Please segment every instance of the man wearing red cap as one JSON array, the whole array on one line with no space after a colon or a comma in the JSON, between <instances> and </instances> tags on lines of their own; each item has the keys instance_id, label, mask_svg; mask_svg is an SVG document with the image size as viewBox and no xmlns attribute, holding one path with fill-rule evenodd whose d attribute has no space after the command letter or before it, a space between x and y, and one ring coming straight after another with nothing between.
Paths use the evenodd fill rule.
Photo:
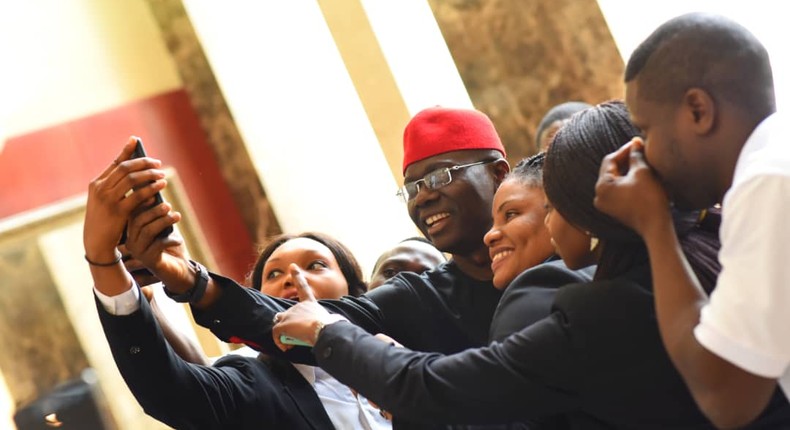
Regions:
<instances>
[{"instance_id":1,"label":"man wearing red cap","mask_svg":"<svg viewBox=\"0 0 790 430\"><path fill-rule=\"evenodd\" d=\"M491 207L494 193L509 170L504 148L489 118L477 110L434 107L419 112L407 125L404 132L404 167L405 184L397 193L407 204L410 216L417 226L441 251L452 254L452 259L433 270L420 275L404 272L390 279L381 286L359 298L345 297L339 300L321 300L321 304L371 333L385 333L411 349L449 354L469 348L482 346L487 342L490 324L501 294L493 285L489 254L482 238L492 225ZM206 291L191 307L196 320L224 341L242 342L270 354L282 355L272 338L271 331L277 313L289 309L295 302L267 296L214 273L199 286ZM136 240L148 249L136 256L163 281L171 293L186 296L200 278L188 261L162 251L162 243L142 234ZM294 362L315 363L309 348L293 348L284 356Z\"/></svg>"}]
</instances>

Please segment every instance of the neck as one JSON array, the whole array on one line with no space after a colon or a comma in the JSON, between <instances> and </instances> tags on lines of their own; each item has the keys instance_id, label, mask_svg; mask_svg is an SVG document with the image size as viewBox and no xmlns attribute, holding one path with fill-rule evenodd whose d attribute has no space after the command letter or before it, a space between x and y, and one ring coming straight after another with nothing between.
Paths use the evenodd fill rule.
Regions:
<instances>
[{"instance_id":1,"label":"neck","mask_svg":"<svg viewBox=\"0 0 790 430\"><path fill-rule=\"evenodd\" d=\"M453 259L460 270L467 275L477 280L484 281L489 281L493 279L493 273L490 266L491 262L487 247L482 247L482 248L470 254L464 255L453 254Z\"/></svg>"}]
</instances>

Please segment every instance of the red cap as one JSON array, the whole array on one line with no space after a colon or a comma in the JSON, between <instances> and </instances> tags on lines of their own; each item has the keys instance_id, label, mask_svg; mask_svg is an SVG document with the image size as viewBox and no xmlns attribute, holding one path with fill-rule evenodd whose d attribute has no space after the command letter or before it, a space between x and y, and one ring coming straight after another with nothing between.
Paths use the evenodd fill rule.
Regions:
<instances>
[{"instance_id":1,"label":"red cap","mask_svg":"<svg viewBox=\"0 0 790 430\"><path fill-rule=\"evenodd\" d=\"M407 167L413 163L436 155L457 150L492 149L501 152L505 157L505 151L503 146L492 122L486 115L479 111L471 109L458 109L441 107L437 106L425 109L416 114L405 127L403 141L404 154L403 165L404 174Z\"/></svg>"}]
</instances>

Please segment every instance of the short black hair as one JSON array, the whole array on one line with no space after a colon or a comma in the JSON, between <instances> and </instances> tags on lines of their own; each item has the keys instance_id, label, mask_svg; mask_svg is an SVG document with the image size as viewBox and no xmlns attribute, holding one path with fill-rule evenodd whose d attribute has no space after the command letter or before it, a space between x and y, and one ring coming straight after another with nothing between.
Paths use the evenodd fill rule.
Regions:
<instances>
[{"instance_id":1,"label":"short black hair","mask_svg":"<svg viewBox=\"0 0 790 430\"><path fill-rule=\"evenodd\" d=\"M628 83L639 78L639 97L656 102L678 102L689 88L700 88L708 92L713 98L740 106L745 112L757 118L763 118L776 111L772 71L767 51L751 32L739 24L722 16L704 13L690 13L671 19L659 27L637 47L631 56L626 67L624 81Z\"/></svg>"},{"instance_id":2,"label":"short black hair","mask_svg":"<svg viewBox=\"0 0 790 430\"><path fill-rule=\"evenodd\" d=\"M399 245L409 241L414 241L424 243L433 247L437 249L437 251L441 252L436 246L433 242L421 236L413 236L404 239L397 243ZM383 252L377 259L372 270L371 275L375 275L379 268L382 263L385 256L393 247Z\"/></svg>"},{"instance_id":3,"label":"short black hair","mask_svg":"<svg viewBox=\"0 0 790 430\"><path fill-rule=\"evenodd\" d=\"M579 101L569 101L554 106L546 113L540 122L536 130L535 137L537 146L540 147L540 137L543 131L556 121L568 119L574 114L585 109L592 107L590 104Z\"/></svg>"}]
</instances>

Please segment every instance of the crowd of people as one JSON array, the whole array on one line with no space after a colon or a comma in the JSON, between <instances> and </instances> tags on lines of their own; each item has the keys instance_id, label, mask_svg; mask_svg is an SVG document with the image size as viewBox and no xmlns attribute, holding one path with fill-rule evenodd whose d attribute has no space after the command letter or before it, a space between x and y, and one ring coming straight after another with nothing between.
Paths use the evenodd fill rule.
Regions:
<instances>
[{"instance_id":1,"label":"crowd of people","mask_svg":"<svg viewBox=\"0 0 790 430\"><path fill-rule=\"evenodd\" d=\"M780 146L781 119L776 109L771 66L766 49L747 29L722 16L693 12L661 24L634 52L625 67L625 100L562 103L547 113L536 137L541 152L510 166L492 120L477 110L436 106L420 111L404 126L403 186L397 191L422 237L408 238L381 254L367 283L352 253L335 238L314 232L278 236L263 246L247 280L233 280L210 271L186 256L180 236L158 234L182 219L167 202L150 207L155 195L166 186L160 160L131 157L137 140L131 138L113 162L90 183L84 229L85 256L91 271L99 315L116 362L129 388L149 415L175 428L400 429L559 429L790 428L790 340L782 334L790 291L781 289L790 272L780 248L790 236L782 217L790 207L790 151ZM190 304L195 320L223 341L246 345L245 351L210 360L169 326L145 285L156 280L172 300ZM143 266L156 279L143 280L134 274Z\"/></svg>"}]
</instances>

